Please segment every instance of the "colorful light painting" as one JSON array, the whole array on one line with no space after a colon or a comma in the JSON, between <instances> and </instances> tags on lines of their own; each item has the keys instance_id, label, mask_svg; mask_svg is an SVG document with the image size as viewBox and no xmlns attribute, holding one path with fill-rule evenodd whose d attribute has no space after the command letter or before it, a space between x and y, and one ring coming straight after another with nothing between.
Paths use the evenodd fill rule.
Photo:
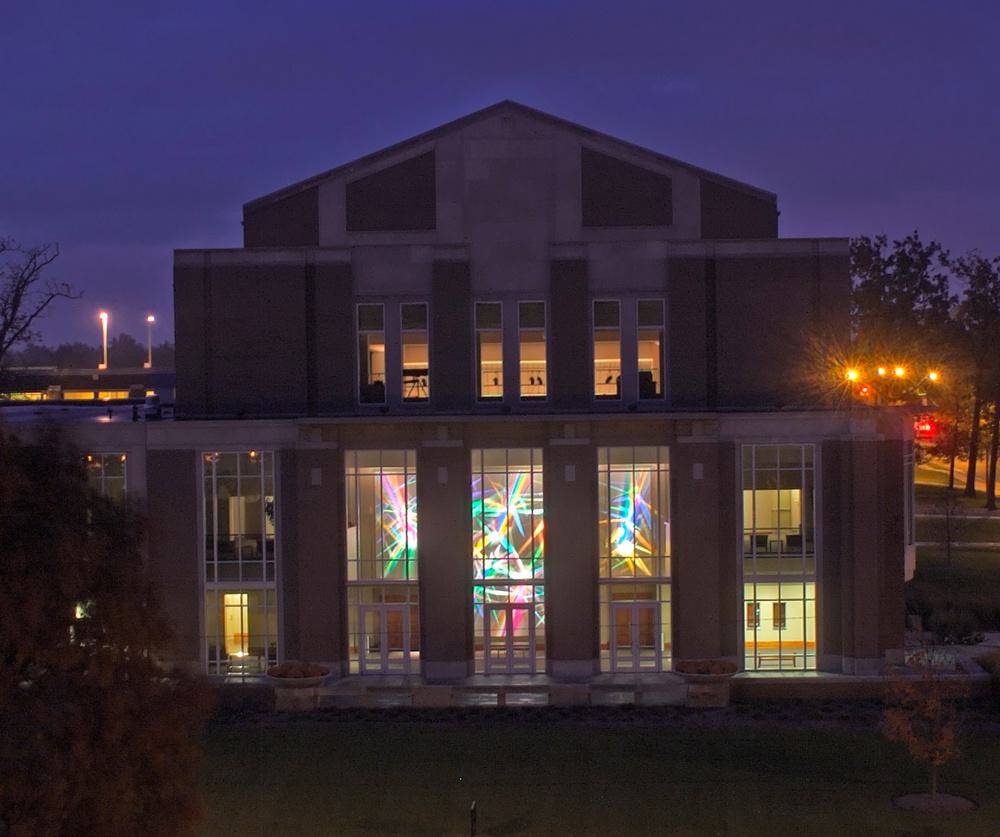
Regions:
<instances>
[{"instance_id":1,"label":"colorful light painting","mask_svg":"<svg viewBox=\"0 0 1000 837\"><path fill-rule=\"evenodd\" d=\"M650 576L654 574L651 559L655 554L654 534L654 518L658 516L651 501L653 470L635 470L610 473L610 501L607 521L610 532L610 546L612 559L612 574L616 576L633 575Z\"/></svg>"},{"instance_id":2,"label":"colorful light painting","mask_svg":"<svg viewBox=\"0 0 1000 837\"><path fill-rule=\"evenodd\" d=\"M381 473L381 500L379 516L383 534L382 546L383 578L411 577L415 566L417 545L416 475Z\"/></svg>"},{"instance_id":3,"label":"colorful light painting","mask_svg":"<svg viewBox=\"0 0 1000 837\"><path fill-rule=\"evenodd\" d=\"M536 468L518 468L494 473L474 474L472 484L472 509L473 525L472 542L475 578L496 586L476 586L474 598L476 616L481 623L485 616L484 605L497 604L524 605L524 607L490 608L491 636L507 630L508 611L515 635L526 629L524 622L532 613L537 626L544 623L543 597L544 587L523 583L542 578L544 554L544 515L541 470Z\"/></svg>"},{"instance_id":4,"label":"colorful light painting","mask_svg":"<svg viewBox=\"0 0 1000 837\"><path fill-rule=\"evenodd\" d=\"M544 518L540 473L533 476L528 470L506 474L475 476L472 485L473 555L476 566L476 577L488 580L525 580L540 575L544 553Z\"/></svg>"},{"instance_id":5,"label":"colorful light painting","mask_svg":"<svg viewBox=\"0 0 1000 837\"><path fill-rule=\"evenodd\" d=\"M505 636L507 628L507 614L510 613L512 634L516 637L527 637L528 620L533 614L537 630L544 625L544 586L519 585L487 586L477 585L474 589L474 603L477 622L481 623L485 615L485 609L489 605L490 615L490 636L496 638ZM477 633L482 629L477 627Z\"/></svg>"}]
</instances>

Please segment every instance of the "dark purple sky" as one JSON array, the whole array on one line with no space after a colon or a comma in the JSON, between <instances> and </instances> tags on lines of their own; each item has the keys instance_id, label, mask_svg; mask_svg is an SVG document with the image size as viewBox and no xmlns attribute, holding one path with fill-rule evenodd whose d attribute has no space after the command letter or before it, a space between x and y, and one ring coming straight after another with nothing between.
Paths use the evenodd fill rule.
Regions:
<instances>
[{"instance_id":1,"label":"dark purple sky","mask_svg":"<svg viewBox=\"0 0 1000 837\"><path fill-rule=\"evenodd\" d=\"M242 202L507 97L778 193L782 236L901 235L915 228L955 249L1000 255L1000 9L995 0L806 3L616 2L334 2L56 3L11 0L0 17L0 232L28 243L59 241L63 252L52 273L86 291L83 301L62 304L45 325L46 340L97 339L97 309L112 311L111 330L143 334L143 315L152 309L162 322L158 339L172 333L171 268L173 247L240 246Z\"/></svg>"}]
</instances>

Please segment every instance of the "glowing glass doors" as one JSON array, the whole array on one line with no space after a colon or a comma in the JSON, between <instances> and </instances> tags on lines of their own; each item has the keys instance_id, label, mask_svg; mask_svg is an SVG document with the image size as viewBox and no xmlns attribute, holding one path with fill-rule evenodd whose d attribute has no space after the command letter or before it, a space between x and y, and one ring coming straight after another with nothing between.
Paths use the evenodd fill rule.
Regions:
<instances>
[{"instance_id":1,"label":"glowing glass doors","mask_svg":"<svg viewBox=\"0 0 1000 837\"><path fill-rule=\"evenodd\" d=\"M484 640L484 669L486 674L505 673L533 673L536 669L536 651L535 630L536 620L535 607L530 604L514 603L484 604L485 635Z\"/></svg>"},{"instance_id":2,"label":"glowing glass doors","mask_svg":"<svg viewBox=\"0 0 1000 837\"><path fill-rule=\"evenodd\" d=\"M407 603L359 605L358 665L360 674L379 673L409 674L411 670L411 660L414 664L412 634L415 627L410 618L411 608Z\"/></svg>"},{"instance_id":3,"label":"glowing glass doors","mask_svg":"<svg viewBox=\"0 0 1000 837\"><path fill-rule=\"evenodd\" d=\"M611 670L618 672L653 672L661 670L662 664L660 606L658 602L617 602L611 604L613 628L610 641Z\"/></svg>"}]
</instances>

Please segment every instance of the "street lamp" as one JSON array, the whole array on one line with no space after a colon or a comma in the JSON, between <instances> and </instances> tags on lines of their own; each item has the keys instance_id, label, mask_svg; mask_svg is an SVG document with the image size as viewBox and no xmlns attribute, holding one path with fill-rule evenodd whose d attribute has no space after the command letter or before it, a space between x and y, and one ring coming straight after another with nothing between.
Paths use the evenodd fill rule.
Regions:
<instances>
[{"instance_id":1,"label":"street lamp","mask_svg":"<svg viewBox=\"0 0 1000 837\"><path fill-rule=\"evenodd\" d=\"M101 323L102 339L103 362L98 364L98 370L106 370L108 367L108 344L107 339L109 314L105 311L101 311L98 316Z\"/></svg>"},{"instance_id":2,"label":"street lamp","mask_svg":"<svg viewBox=\"0 0 1000 837\"><path fill-rule=\"evenodd\" d=\"M152 369L152 327L155 322L155 317L152 313L146 316L147 330L147 359L143 367L147 369Z\"/></svg>"}]
</instances>

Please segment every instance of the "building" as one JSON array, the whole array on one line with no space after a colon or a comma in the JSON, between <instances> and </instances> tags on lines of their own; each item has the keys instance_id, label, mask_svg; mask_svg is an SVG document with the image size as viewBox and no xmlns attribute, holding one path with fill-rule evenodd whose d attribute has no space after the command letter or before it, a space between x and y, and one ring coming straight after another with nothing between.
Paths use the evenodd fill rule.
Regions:
<instances>
[{"instance_id":1,"label":"building","mask_svg":"<svg viewBox=\"0 0 1000 837\"><path fill-rule=\"evenodd\" d=\"M825 408L798 383L809 335L848 330L850 280L846 239L779 239L776 195L511 102L503 102L244 205L244 248L175 252L176 420L80 422L73 429L103 486L132 494L150 515L149 561L177 630L177 657L214 675L247 675L292 657L330 664L339 676L398 673L435 681L521 672L584 680L603 672L667 672L676 658L728 658L748 671L874 672L903 640L903 581L912 546L912 427L894 410Z\"/></svg>"}]
</instances>

